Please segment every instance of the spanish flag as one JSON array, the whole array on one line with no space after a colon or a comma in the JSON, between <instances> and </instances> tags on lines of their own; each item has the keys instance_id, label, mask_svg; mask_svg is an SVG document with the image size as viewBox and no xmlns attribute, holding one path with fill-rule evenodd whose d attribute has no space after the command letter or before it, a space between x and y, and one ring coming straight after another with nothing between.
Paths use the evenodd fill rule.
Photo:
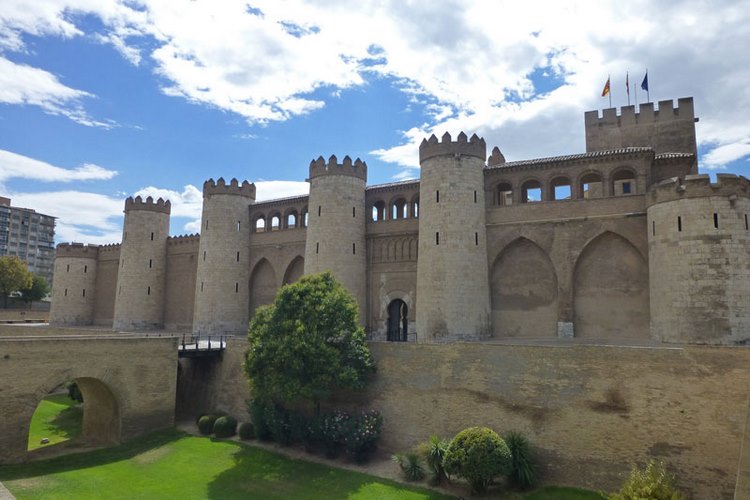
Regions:
<instances>
[{"instance_id":1,"label":"spanish flag","mask_svg":"<svg viewBox=\"0 0 750 500\"><path fill-rule=\"evenodd\" d=\"M609 76L603 88L601 96L604 97L610 94L610 78Z\"/></svg>"}]
</instances>

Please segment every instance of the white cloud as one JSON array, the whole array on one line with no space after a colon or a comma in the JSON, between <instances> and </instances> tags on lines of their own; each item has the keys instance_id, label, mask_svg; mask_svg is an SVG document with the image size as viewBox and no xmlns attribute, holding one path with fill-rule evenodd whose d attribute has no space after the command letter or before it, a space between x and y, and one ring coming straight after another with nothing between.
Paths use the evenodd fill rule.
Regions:
<instances>
[{"instance_id":1,"label":"white cloud","mask_svg":"<svg viewBox=\"0 0 750 500\"><path fill-rule=\"evenodd\" d=\"M750 143L737 142L737 143L724 144L711 150L711 151L704 156L704 166L708 169L719 169L730 163L750 155Z\"/></svg>"},{"instance_id":2,"label":"white cloud","mask_svg":"<svg viewBox=\"0 0 750 500\"><path fill-rule=\"evenodd\" d=\"M269 181L261 180L254 183L256 187L256 200L257 202L280 198L297 196L309 194L309 183L301 181L285 181L273 180Z\"/></svg>"},{"instance_id":3,"label":"white cloud","mask_svg":"<svg viewBox=\"0 0 750 500\"><path fill-rule=\"evenodd\" d=\"M44 182L63 182L112 179L119 172L93 164L86 164L70 169L64 168L8 151L0 149L0 182L13 178L20 178L31 179Z\"/></svg>"}]
</instances>

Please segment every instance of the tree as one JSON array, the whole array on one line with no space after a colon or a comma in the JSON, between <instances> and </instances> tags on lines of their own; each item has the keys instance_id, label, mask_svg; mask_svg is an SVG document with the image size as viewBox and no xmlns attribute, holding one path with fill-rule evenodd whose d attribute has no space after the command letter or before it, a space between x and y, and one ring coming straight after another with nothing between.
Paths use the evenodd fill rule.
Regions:
<instances>
[{"instance_id":1,"label":"tree","mask_svg":"<svg viewBox=\"0 0 750 500\"><path fill-rule=\"evenodd\" d=\"M21 295L24 301L28 303L41 300L50 292L50 288L45 278L38 274L33 274L31 286L27 288L21 289Z\"/></svg>"},{"instance_id":2,"label":"tree","mask_svg":"<svg viewBox=\"0 0 750 500\"><path fill-rule=\"evenodd\" d=\"M447 472L465 478L470 484L474 493L482 493L495 477L511 473L512 463L511 452L504 440L495 432L489 428L473 427L459 432L453 439L447 449L444 460L444 465Z\"/></svg>"},{"instance_id":3,"label":"tree","mask_svg":"<svg viewBox=\"0 0 750 500\"><path fill-rule=\"evenodd\" d=\"M364 387L368 375L374 371L374 364L366 342L364 332L358 323L357 302L329 272L308 276L281 289L272 305L259 308L250 324L248 337L250 345L246 358L245 369L250 380L254 398L279 403L289 403L300 400L307 400L313 403L318 414L320 402L339 389L360 389Z\"/></svg>"},{"instance_id":4,"label":"tree","mask_svg":"<svg viewBox=\"0 0 750 500\"><path fill-rule=\"evenodd\" d=\"M31 287L32 283L32 273L28 271L27 264L16 256L4 256L0 258L0 294L2 294L4 299L4 307L7 308L7 299L10 294Z\"/></svg>"}]
</instances>

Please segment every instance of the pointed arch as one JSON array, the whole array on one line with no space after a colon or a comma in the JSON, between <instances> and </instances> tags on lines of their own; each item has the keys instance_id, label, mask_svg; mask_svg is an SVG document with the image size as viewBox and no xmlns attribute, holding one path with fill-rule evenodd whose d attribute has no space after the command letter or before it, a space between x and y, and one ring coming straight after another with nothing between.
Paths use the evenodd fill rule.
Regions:
<instances>
[{"instance_id":1,"label":"pointed arch","mask_svg":"<svg viewBox=\"0 0 750 500\"><path fill-rule=\"evenodd\" d=\"M573 281L574 303L574 325L576 337L619 340L624 339L649 339L649 300L648 263L639 250L626 237L610 231L605 231L588 242L583 249L575 263Z\"/></svg>"},{"instance_id":2,"label":"pointed arch","mask_svg":"<svg viewBox=\"0 0 750 500\"><path fill-rule=\"evenodd\" d=\"M277 289L277 285L276 274L270 262L263 257L255 266L251 273L250 282L250 292L249 296L250 306L250 316L253 317L258 306L273 303Z\"/></svg>"},{"instance_id":3,"label":"pointed arch","mask_svg":"<svg viewBox=\"0 0 750 500\"><path fill-rule=\"evenodd\" d=\"M293 283L300 279L304 274L304 261L303 257L298 255L293 259L287 267L286 271L283 278L282 286Z\"/></svg>"},{"instance_id":4,"label":"pointed arch","mask_svg":"<svg viewBox=\"0 0 750 500\"><path fill-rule=\"evenodd\" d=\"M519 237L504 247L492 264L490 285L493 329L495 337L556 337L558 316L558 284L557 275L552 261L546 252L534 242L524 237Z\"/></svg>"}]
</instances>

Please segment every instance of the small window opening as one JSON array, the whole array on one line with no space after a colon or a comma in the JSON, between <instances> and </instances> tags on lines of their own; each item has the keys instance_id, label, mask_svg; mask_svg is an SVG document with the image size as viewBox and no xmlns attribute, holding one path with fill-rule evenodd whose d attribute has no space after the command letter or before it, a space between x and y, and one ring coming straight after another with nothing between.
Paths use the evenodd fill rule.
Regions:
<instances>
[{"instance_id":1,"label":"small window opening","mask_svg":"<svg viewBox=\"0 0 750 500\"><path fill-rule=\"evenodd\" d=\"M203 292L204 288L204 282L201 282L200 289L201 292Z\"/></svg>"},{"instance_id":2,"label":"small window opening","mask_svg":"<svg viewBox=\"0 0 750 500\"><path fill-rule=\"evenodd\" d=\"M502 183L497 186L497 205L503 206L507 205L511 205L513 202L513 193L512 186L507 183Z\"/></svg>"},{"instance_id":3,"label":"small window opening","mask_svg":"<svg viewBox=\"0 0 750 500\"><path fill-rule=\"evenodd\" d=\"M474 203L477 203L477 192L475 189L473 194L474 196Z\"/></svg>"},{"instance_id":4,"label":"small window opening","mask_svg":"<svg viewBox=\"0 0 750 500\"><path fill-rule=\"evenodd\" d=\"M147 288L147 295L150 295L151 293L151 288L149 285Z\"/></svg>"},{"instance_id":5,"label":"small window opening","mask_svg":"<svg viewBox=\"0 0 750 500\"><path fill-rule=\"evenodd\" d=\"M316 254L320 253L319 252L319 242L316 242Z\"/></svg>"},{"instance_id":6,"label":"small window opening","mask_svg":"<svg viewBox=\"0 0 750 500\"><path fill-rule=\"evenodd\" d=\"M152 268L152 259L149 259L149 268Z\"/></svg>"},{"instance_id":7,"label":"small window opening","mask_svg":"<svg viewBox=\"0 0 750 500\"><path fill-rule=\"evenodd\" d=\"M435 235L436 246L440 244L439 232L436 232Z\"/></svg>"},{"instance_id":8,"label":"small window opening","mask_svg":"<svg viewBox=\"0 0 750 500\"><path fill-rule=\"evenodd\" d=\"M652 235L655 236L655 221L652 221Z\"/></svg>"},{"instance_id":9,"label":"small window opening","mask_svg":"<svg viewBox=\"0 0 750 500\"><path fill-rule=\"evenodd\" d=\"M356 254L356 243L354 243L353 242L352 247L353 254Z\"/></svg>"},{"instance_id":10,"label":"small window opening","mask_svg":"<svg viewBox=\"0 0 750 500\"><path fill-rule=\"evenodd\" d=\"M66 272L69 272L70 271L70 267L69 263L66 267Z\"/></svg>"},{"instance_id":11,"label":"small window opening","mask_svg":"<svg viewBox=\"0 0 750 500\"><path fill-rule=\"evenodd\" d=\"M82 296L85 297L86 295L86 291L84 288L82 291Z\"/></svg>"},{"instance_id":12,"label":"small window opening","mask_svg":"<svg viewBox=\"0 0 750 500\"><path fill-rule=\"evenodd\" d=\"M237 221L237 223L236 228L239 233L241 229L241 221Z\"/></svg>"},{"instance_id":13,"label":"small window opening","mask_svg":"<svg viewBox=\"0 0 750 500\"><path fill-rule=\"evenodd\" d=\"M318 209L318 215L320 218L321 214L321 206L319 206Z\"/></svg>"},{"instance_id":14,"label":"small window opening","mask_svg":"<svg viewBox=\"0 0 750 500\"><path fill-rule=\"evenodd\" d=\"M118 288L118 295L122 295L121 294L122 287L120 285Z\"/></svg>"},{"instance_id":15,"label":"small window opening","mask_svg":"<svg viewBox=\"0 0 750 500\"><path fill-rule=\"evenodd\" d=\"M205 228L207 231L208 227L208 220L206 220L205 224Z\"/></svg>"},{"instance_id":16,"label":"small window opening","mask_svg":"<svg viewBox=\"0 0 750 500\"><path fill-rule=\"evenodd\" d=\"M240 252L238 252L240 251L236 252L236 262L239 262L240 258Z\"/></svg>"},{"instance_id":17,"label":"small window opening","mask_svg":"<svg viewBox=\"0 0 750 500\"><path fill-rule=\"evenodd\" d=\"M531 180L523 184L521 189L522 197L522 202L525 203L542 202L542 193L541 184L539 181Z\"/></svg>"},{"instance_id":18,"label":"small window opening","mask_svg":"<svg viewBox=\"0 0 750 500\"><path fill-rule=\"evenodd\" d=\"M680 232L682 231L682 227L681 216L678 216L677 219L678 232Z\"/></svg>"},{"instance_id":19,"label":"small window opening","mask_svg":"<svg viewBox=\"0 0 750 500\"><path fill-rule=\"evenodd\" d=\"M260 217L256 220L255 225L255 231L258 232L264 232L265 230L265 219L262 217Z\"/></svg>"},{"instance_id":20,"label":"small window opening","mask_svg":"<svg viewBox=\"0 0 750 500\"><path fill-rule=\"evenodd\" d=\"M745 228L745 230L747 230L749 229L748 222L748 216L746 213L744 216Z\"/></svg>"},{"instance_id":21,"label":"small window opening","mask_svg":"<svg viewBox=\"0 0 750 500\"><path fill-rule=\"evenodd\" d=\"M439 189L438 191L437 189L436 194L436 203L439 203L440 201Z\"/></svg>"},{"instance_id":22,"label":"small window opening","mask_svg":"<svg viewBox=\"0 0 750 500\"><path fill-rule=\"evenodd\" d=\"M713 218L714 228L718 229L719 228L718 213L714 213L713 216Z\"/></svg>"},{"instance_id":23,"label":"small window opening","mask_svg":"<svg viewBox=\"0 0 750 500\"><path fill-rule=\"evenodd\" d=\"M127 231L124 232L123 240L126 240L127 238Z\"/></svg>"},{"instance_id":24,"label":"small window opening","mask_svg":"<svg viewBox=\"0 0 750 500\"><path fill-rule=\"evenodd\" d=\"M68 292L67 287L64 291L64 296L67 296Z\"/></svg>"},{"instance_id":25,"label":"small window opening","mask_svg":"<svg viewBox=\"0 0 750 500\"><path fill-rule=\"evenodd\" d=\"M85 265L84 268L84 273L87 273L87 265Z\"/></svg>"},{"instance_id":26,"label":"small window opening","mask_svg":"<svg viewBox=\"0 0 750 500\"><path fill-rule=\"evenodd\" d=\"M475 246L478 246L478 232L475 232Z\"/></svg>"},{"instance_id":27,"label":"small window opening","mask_svg":"<svg viewBox=\"0 0 750 500\"><path fill-rule=\"evenodd\" d=\"M154 239L154 234L152 231L150 234L150 240L153 241Z\"/></svg>"},{"instance_id":28,"label":"small window opening","mask_svg":"<svg viewBox=\"0 0 750 500\"><path fill-rule=\"evenodd\" d=\"M631 183L629 182L623 182L622 185L622 193L625 194L630 194L631 192Z\"/></svg>"},{"instance_id":29,"label":"small window opening","mask_svg":"<svg viewBox=\"0 0 750 500\"><path fill-rule=\"evenodd\" d=\"M280 223L280 217L278 216L273 216L271 220L271 229L272 231L279 230L281 224Z\"/></svg>"},{"instance_id":30,"label":"small window opening","mask_svg":"<svg viewBox=\"0 0 750 500\"><path fill-rule=\"evenodd\" d=\"M237 281L235 284L235 293L238 293L239 285L239 284Z\"/></svg>"},{"instance_id":31,"label":"small window opening","mask_svg":"<svg viewBox=\"0 0 750 500\"><path fill-rule=\"evenodd\" d=\"M206 259L206 251L204 251L203 254L203 261L207 260Z\"/></svg>"},{"instance_id":32,"label":"small window opening","mask_svg":"<svg viewBox=\"0 0 750 500\"><path fill-rule=\"evenodd\" d=\"M355 217L356 217L356 207L353 207L352 210L352 216Z\"/></svg>"}]
</instances>

